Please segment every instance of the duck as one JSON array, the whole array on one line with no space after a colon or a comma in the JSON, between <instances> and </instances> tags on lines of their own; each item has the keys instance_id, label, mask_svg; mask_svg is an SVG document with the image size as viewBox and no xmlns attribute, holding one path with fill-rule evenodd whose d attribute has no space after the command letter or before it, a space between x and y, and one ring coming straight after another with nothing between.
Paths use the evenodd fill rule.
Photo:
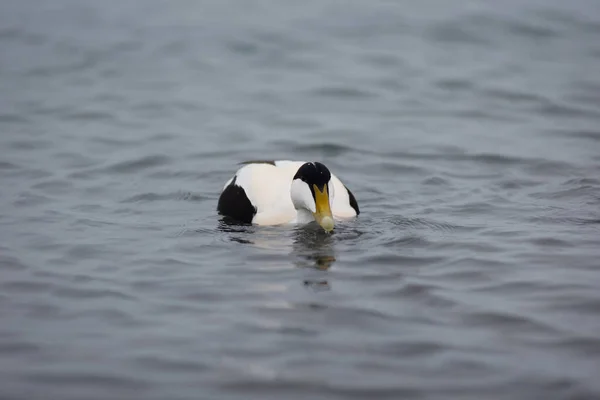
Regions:
<instances>
[{"instance_id":1,"label":"duck","mask_svg":"<svg viewBox=\"0 0 600 400\"><path fill-rule=\"evenodd\" d=\"M355 197L348 187L321 162L313 162L282 160L257 161L240 162L241 166L225 184L218 200L217 211L221 215L242 223L270 226L274 225L318 223L326 232L333 232L336 221L353 219L361 213Z\"/></svg>"}]
</instances>

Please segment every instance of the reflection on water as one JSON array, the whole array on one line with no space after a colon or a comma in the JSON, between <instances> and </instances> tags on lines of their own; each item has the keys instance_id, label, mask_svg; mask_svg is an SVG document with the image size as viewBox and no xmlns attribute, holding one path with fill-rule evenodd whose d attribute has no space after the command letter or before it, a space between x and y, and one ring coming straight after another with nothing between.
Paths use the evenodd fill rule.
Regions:
<instances>
[{"instance_id":1,"label":"reflection on water","mask_svg":"<svg viewBox=\"0 0 600 400\"><path fill-rule=\"evenodd\" d=\"M331 234L324 232L320 227L311 225L294 229L294 240L291 255L293 257L295 265L300 268L313 268L317 270L324 271L328 271L336 260L334 248L334 238L335 232ZM304 279L304 286L313 290L318 291L330 290L331 286L327 279Z\"/></svg>"},{"instance_id":2,"label":"reflection on water","mask_svg":"<svg viewBox=\"0 0 600 400\"><path fill-rule=\"evenodd\" d=\"M335 239L335 233L324 232L317 224L310 224L291 228L287 227L259 227L249 224L241 224L227 218L222 218L219 222L217 229L227 235L228 240L239 243L248 244L263 249L274 249L284 251L288 253L293 264L299 268L310 268L321 271L328 271L336 260L334 245ZM328 280L320 279L303 281L305 286L318 290L325 290L330 288Z\"/></svg>"},{"instance_id":3,"label":"reflection on water","mask_svg":"<svg viewBox=\"0 0 600 400\"><path fill-rule=\"evenodd\" d=\"M254 244L254 242L248 238L243 236L245 234L252 233L255 227L250 224L246 224L238 222L227 217L222 217L219 221L217 229L219 231L228 234L229 240L240 243L245 244Z\"/></svg>"},{"instance_id":4,"label":"reflection on water","mask_svg":"<svg viewBox=\"0 0 600 400\"><path fill-rule=\"evenodd\" d=\"M293 234L294 238L293 242L293 246L291 254L294 259L295 266L306 268L307 267L325 271L329 269L336 260L334 249L334 238L335 232L331 234L325 232L318 226L311 224L306 226L295 228Z\"/></svg>"}]
</instances>

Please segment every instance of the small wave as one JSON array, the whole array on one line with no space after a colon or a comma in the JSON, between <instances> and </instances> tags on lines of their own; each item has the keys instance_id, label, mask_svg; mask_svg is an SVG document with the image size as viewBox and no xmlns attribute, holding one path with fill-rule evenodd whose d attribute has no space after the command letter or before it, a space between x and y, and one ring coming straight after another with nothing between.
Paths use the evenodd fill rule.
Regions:
<instances>
[{"instance_id":1,"label":"small wave","mask_svg":"<svg viewBox=\"0 0 600 400\"><path fill-rule=\"evenodd\" d=\"M20 168L19 166L13 163L5 161L0 161L0 170L12 170Z\"/></svg>"},{"instance_id":2,"label":"small wave","mask_svg":"<svg viewBox=\"0 0 600 400\"><path fill-rule=\"evenodd\" d=\"M36 206L44 204L52 203L52 198L44 195L34 193L26 191L19 194L18 198L12 204L18 207L29 207Z\"/></svg>"},{"instance_id":3,"label":"small wave","mask_svg":"<svg viewBox=\"0 0 600 400\"><path fill-rule=\"evenodd\" d=\"M320 97L351 100L358 99L367 99L372 98L377 96L377 94L366 90L353 87L349 87L343 86L335 87L326 87L315 89L310 92L312 95Z\"/></svg>"},{"instance_id":4,"label":"small wave","mask_svg":"<svg viewBox=\"0 0 600 400\"><path fill-rule=\"evenodd\" d=\"M522 315L512 312L490 311L476 311L464 315L463 320L467 325L476 326L492 327L500 332L505 331L510 331L517 329L521 332L528 332L546 334L550 332L555 333L560 333L555 329L548 325L533 319L529 316Z\"/></svg>"},{"instance_id":5,"label":"small wave","mask_svg":"<svg viewBox=\"0 0 600 400\"><path fill-rule=\"evenodd\" d=\"M133 196L127 198L121 201L121 203L140 203L161 201L172 200L179 200L195 202L201 202L211 198L200 194L190 192L186 192L176 191L178 192L162 193L150 192L137 194Z\"/></svg>"},{"instance_id":6,"label":"small wave","mask_svg":"<svg viewBox=\"0 0 600 400\"><path fill-rule=\"evenodd\" d=\"M416 267L436 264L444 260L443 257L429 256L411 256L392 253L381 252L378 254L364 256L362 260L366 263L388 265L395 265L399 267Z\"/></svg>"},{"instance_id":7,"label":"small wave","mask_svg":"<svg viewBox=\"0 0 600 400\"><path fill-rule=\"evenodd\" d=\"M574 138L595 141L600 141L600 130L568 130L564 129L562 130L557 130L553 131L553 134L564 137L569 138Z\"/></svg>"},{"instance_id":8,"label":"small wave","mask_svg":"<svg viewBox=\"0 0 600 400\"><path fill-rule=\"evenodd\" d=\"M154 354L148 354L134 357L131 361L142 368L169 374L175 373L194 374L205 372L206 370L210 369L210 365L208 365L203 361L186 359L184 358L176 358L176 356L171 354L168 355L158 353Z\"/></svg>"},{"instance_id":9,"label":"small wave","mask_svg":"<svg viewBox=\"0 0 600 400\"><path fill-rule=\"evenodd\" d=\"M135 300L135 297L118 290L110 289L85 288L81 287L62 287L54 290L53 295L61 298L82 300L97 299L108 299L131 300Z\"/></svg>"},{"instance_id":10,"label":"small wave","mask_svg":"<svg viewBox=\"0 0 600 400\"><path fill-rule=\"evenodd\" d=\"M431 230L449 233L461 229L466 228L455 225L447 223L430 220L422 218L414 218L396 217L392 217L388 222L399 227L415 229L431 229Z\"/></svg>"},{"instance_id":11,"label":"small wave","mask_svg":"<svg viewBox=\"0 0 600 400\"><path fill-rule=\"evenodd\" d=\"M78 122L102 122L113 121L117 119L114 115L107 112L97 111L74 111L61 116L65 119Z\"/></svg>"},{"instance_id":12,"label":"small wave","mask_svg":"<svg viewBox=\"0 0 600 400\"><path fill-rule=\"evenodd\" d=\"M125 173L133 173L138 172L142 170L152 168L169 164L172 160L168 157L164 155L149 155L133 160L121 161L106 168L106 170L110 172Z\"/></svg>"},{"instance_id":13,"label":"small wave","mask_svg":"<svg viewBox=\"0 0 600 400\"><path fill-rule=\"evenodd\" d=\"M353 152L359 152L360 150L354 147L349 146L338 143L331 142L327 142L306 144L298 144L296 141L291 144L287 142L277 142L281 147L289 149L290 145L292 145L299 152L304 152L310 154L316 153L317 154L323 154L324 156L333 157Z\"/></svg>"},{"instance_id":14,"label":"small wave","mask_svg":"<svg viewBox=\"0 0 600 400\"><path fill-rule=\"evenodd\" d=\"M0 122L10 124L24 124L30 122L29 118L26 116L21 115L12 113L0 113Z\"/></svg>"},{"instance_id":15,"label":"small wave","mask_svg":"<svg viewBox=\"0 0 600 400\"><path fill-rule=\"evenodd\" d=\"M475 86L473 82L468 80L456 78L443 78L435 81L435 86L441 89L454 92L459 91L468 91L472 90Z\"/></svg>"}]
</instances>

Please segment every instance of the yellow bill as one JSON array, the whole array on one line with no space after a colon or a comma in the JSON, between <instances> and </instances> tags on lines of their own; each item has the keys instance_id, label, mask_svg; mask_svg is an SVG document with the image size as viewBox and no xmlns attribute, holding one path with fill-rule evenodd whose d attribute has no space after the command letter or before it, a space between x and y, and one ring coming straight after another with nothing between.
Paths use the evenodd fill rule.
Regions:
<instances>
[{"instance_id":1,"label":"yellow bill","mask_svg":"<svg viewBox=\"0 0 600 400\"><path fill-rule=\"evenodd\" d=\"M334 227L334 222L332 214L330 207L329 198L326 185L323 186L323 191L320 191L317 185L313 185L315 195L316 211L314 214L315 219L320 226L322 226L325 231L328 232L332 231Z\"/></svg>"}]
</instances>

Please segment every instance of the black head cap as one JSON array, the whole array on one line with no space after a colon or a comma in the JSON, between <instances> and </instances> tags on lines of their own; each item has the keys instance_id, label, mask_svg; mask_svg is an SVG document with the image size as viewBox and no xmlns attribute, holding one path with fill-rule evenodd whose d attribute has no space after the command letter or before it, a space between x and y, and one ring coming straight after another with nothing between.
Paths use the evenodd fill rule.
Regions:
<instances>
[{"instance_id":1,"label":"black head cap","mask_svg":"<svg viewBox=\"0 0 600 400\"><path fill-rule=\"evenodd\" d=\"M317 162L309 162L302 165L298 170L293 179L300 179L308 184L312 192L313 188L312 185L316 185L322 192L330 180L331 176L330 172L326 166L321 163Z\"/></svg>"}]
</instances>

